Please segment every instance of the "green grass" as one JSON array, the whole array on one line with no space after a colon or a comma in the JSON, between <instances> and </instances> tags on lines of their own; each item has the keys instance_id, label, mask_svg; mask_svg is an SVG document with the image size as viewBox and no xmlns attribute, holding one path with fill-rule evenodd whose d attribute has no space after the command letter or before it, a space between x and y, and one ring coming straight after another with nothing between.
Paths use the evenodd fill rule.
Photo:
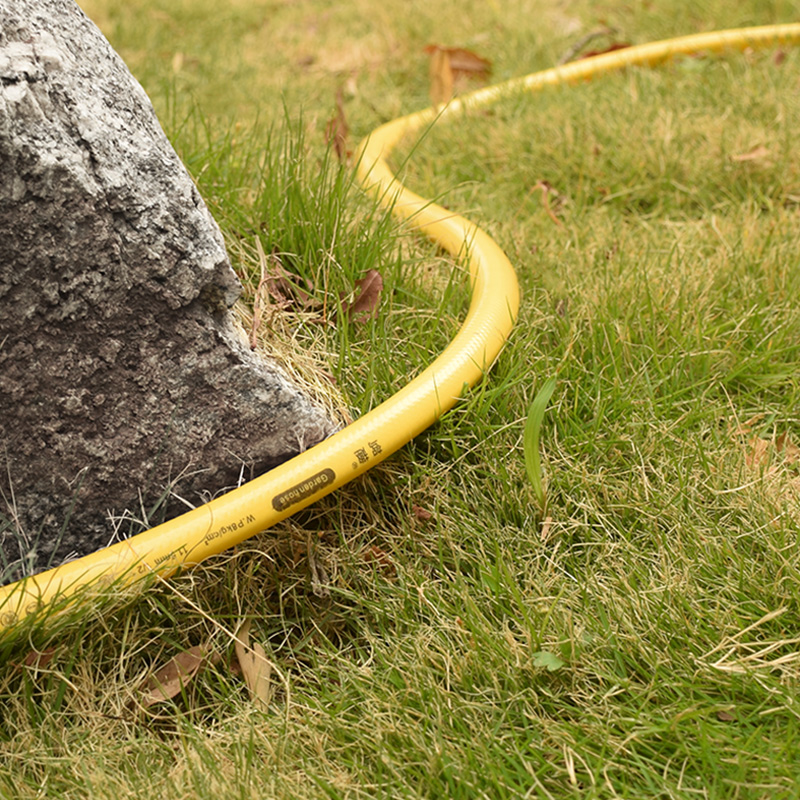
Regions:
<instances>
[{"instance_id":1,"label":"green grass","mask_svg":"<svg viewBox=\"0 0 800 800\"><path fill-rule=\"evenodd\" d=\"M785 439L800 440L800 255L799 53L685 59L655 71L633 70L592 84L515 99L431 130L420 145L396 154L409 186L475 219L497 238L517 267L524 294L519 326L491 375L437 425L367 476L272 531L145 595L120 598L4 644L0 674L0 796L85 798L170 797L793 798L800 773L798 463ZM313 382L312 367L323 363L352 414L360 414L400 387L447 343L466 307L461 275L431 247L410 237L363 199L325 153L322 134L337 86L355 77L357 88L345 101L354 136L427 100L424 46L429 40L470 47L494 59L497 80L550 65L585 31L607 22L634 43L697 30L797 19L796 2L629 3L595 12L595 4L535 2L453 4L442 10L416 2L377 10L378 26L368 25L361 3L323 4L98 3L90 7L143 82L227 237L234 263L252 289L258 267L255 236L268 254L274 248L332 304L367 268L381 268L387 284L379 318L365 325L318 325L298 314L275 322L277 336L310 356L298 369ZM144 678L183 649L206 642L222 656L173 701L145 714L136 702ZM276 669L270 710L260 711L231 667L232 632L247 614ZM538 434L547 520L526 471L524 432L529 405L553 375L558 383ZM31 647L56 649L45 667L22 664ZM328 67L350 50L362 54L342 71ZM545 212L540 180L553 187L547 200L560 225ZM173 70L174 52L184 52L183 69ZM297 71L307 49L317 61ZM737 161L760 145L768 154ZM271 29L273 46L257 48ZM755 450L753 436L773 444Z\"/></svg>"}]
</instances>

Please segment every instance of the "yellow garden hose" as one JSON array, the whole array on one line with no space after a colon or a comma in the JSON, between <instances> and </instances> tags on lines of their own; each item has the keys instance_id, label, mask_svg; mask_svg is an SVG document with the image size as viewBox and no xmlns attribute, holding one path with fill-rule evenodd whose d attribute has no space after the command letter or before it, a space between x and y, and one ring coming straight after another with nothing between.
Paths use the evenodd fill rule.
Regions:
<instances>
[{"instance_id":1,"label":"yellow garden hose","mask_svg":"<svg viewBox=\"0 0 800 800\"><path fill-rule=\"evenodd\" d=\"M512 266L498 245L473 223L407 190L393 175L386 160L400 139L442 118L449 118L466 108L488 104L512 94L578 82L630 66L655 65L680 54L800 43L800 23L700 34L632 47L553 68L471 93L441 109L430 108L379 127L359 146L357 175L362 185L394 212L469 266L473 294L466 320L449 346L427 369L394 396L335 435L284 464L217 499L143 533L72 562L0 588L0 627L9 628L26 616L47 611L57 599L73 597L79 590L120 580L127 583L151 574L167 575L179 567L192 565L231 547L279 522L370 469L432 424L459 399L465 386L475 384L489 369L505 343L515 319L519 303L518 285Z\"/></svg>"}]
</instances>

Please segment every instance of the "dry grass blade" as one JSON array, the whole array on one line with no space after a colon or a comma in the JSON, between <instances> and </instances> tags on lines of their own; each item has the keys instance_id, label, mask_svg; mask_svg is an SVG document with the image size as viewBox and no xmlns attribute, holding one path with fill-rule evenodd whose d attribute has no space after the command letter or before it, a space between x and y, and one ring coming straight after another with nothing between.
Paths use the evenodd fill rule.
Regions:
<instances>
[{"instance_id":1,"label":"dry grass blade","mask_svg":"<svg viewBox=\"0 0 800 800\"><path fill-rule=\"evenodd\" d=\"M266 271L267 261L260 238L256 236L256 247L259 261L260 273L259 283L255 294L253 306L253 320L250 335L250 344L251 350L255 350L258 343L258 332L261 326L264 314L264 308L269 305L269 297L265 290L267 279Z\"/></svg>"},{"instance_id":2,"label":"dry grass blade","mask_svg":"<svg viewBox=\"0 0 800 800\"><path fill-rule=\"evenodd\" d=\"M773 658L767 658L777 651L796 646L800 642L797 638L776 640L768 643L758 642L741 642L732 647L718 660L709 665L714 669L724 672L744 674L754 670L769 671L779 669L785 673L790 673L793 677L797 677L800 666L800 651L793 650Z\"/></svg>"},{"instance_id":3,"label":"dry grass blade","mask_svg":"<svg viewBox=\"0 0 800 800\"><path fill-rule=\"evenodd\" d=\"M271 692L271 682L272 666L266 655L264 648L257 642L250 643L250 636L251 620L246 620L238 629L235 642L235 651L240 668L246 684L254 700L264 709L268 708Z\"/></svg>"},{"instance_id":4,"label":"dry grass blade","mask_svg":"<svg viewBox=\"0 0 800 800\"><path fill-rule=\"evenodd\" d=\"M793 638L769 640L756 638L767 624L787 613L788 609L784 607L769 612L753 623L732 636L727 636L711 650L700 657L699 661L718 671L742 674L752 670L770 670L778 668L786 669L797 666L800 661L800 653L793 651L770 660L765 657L777 651L800 643L800 639ZM754 637L753 641L745 641L748 634ZM796 668L793 674L797 674Z\"/></svg>"},{"instance_id":5,"label":"dry grass blade","mask_svg":"<svg viewBox=\"0 0 800 800\"><path fill-rule=\"evenodd\" d=\"M539 180L531 190L531 192L541 189L544 208L550 219L559 227L563 227L563 223L561 221L556 215L550 206L549 197L551 193L556 197L558 197L558 192L546 181Z\"/></svg>"},{"instance_id":6,"label":"dry grass blade","mask_svg":"<svg viewBox=\"0 0 800 800\"><path fill-rule=\"evenodd\" d=\"M770 150L763 145L758 145L746 152L730 156L732 161L741 163L745 162L764 161L770 156Z\"/></svg>"}]
</instances>

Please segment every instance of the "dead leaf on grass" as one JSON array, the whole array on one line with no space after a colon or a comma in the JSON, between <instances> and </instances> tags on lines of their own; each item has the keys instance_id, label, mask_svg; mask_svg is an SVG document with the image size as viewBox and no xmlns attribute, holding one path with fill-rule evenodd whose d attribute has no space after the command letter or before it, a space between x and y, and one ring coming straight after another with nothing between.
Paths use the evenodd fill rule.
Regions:
<instances>
[{"instance_id":1,"label":"dead leaf on grass","mask_svg":"<svg viewBox=\"0 0 800 800\"><path fill-rule=\"evenodd\" d=\"M731 156L731 160L739 163L743 162L762 161L768 158L770 154L770 150L763 145L758 145L749 150L749 151Z\"/></svg>"},{"instance_id":2,"label":"dead leaf on grass","mask_svg":"<svg viewBox=\"0 0 800 800\"><path fill-rule=\"evenodd\" d=\"M784 463L791 464L800 462L800 448L791 441L787 433L785 432L777 437L775 441L776 450L782 455Z\"/></svg>"},{"instance_id":3,"label":"dead leaf on grass","mask_svg":"<svg viewBox=\"0 0 800 800\"><path fill-rule=\"evenodd\" d=\"M412 507L412 511L416 519L422 521L426 521L430 520L433 516L432 512L418 505L414 504Z\"/></svg>"},{"instance_id":4,"label":"dead leaf on grass","mask_svg":"<svg viewBox=\"0 0 800 800\"><path fill-rule=\"evenodd\" d=\"M258 333L268 315L271 305L280 310L292 310L304 312L317 310L321 305L315 298L300 286L305 285L309 291L313 291L313 283L285 269L279 256L275 251L268 256L265 255L260 239L256 237L256 247L260 268L260 277L253 301L253 316L249 339L251 349L255 350L258 342Z\"/></svg>"},{"instance_id":5,"label":"dead leaf on grass","mask_svg":"<svg viewBox=\"0 0 800 800\"><path fill-rule=\"evenodd\" d=\"M745 455L745 462L749 467L753 467L766 464L769 460L769 454L772 443L768 440L755 437L749 441L749 448Z\"/></svg>"},{"instance_id":6,"label":"dead leaf on grass","mask_svg":"<svg viewBox=\"0 0 800 800\"><path fill-rule=\"evenodd\" d=\"M487 81L491 75L492 63L490 60L478 55L472 51L462 48L449 48L448 51L450 59L450 63L455 79L462 77L472 78L479 81Z\"/></svg>"},{"instance_id":7,"label":"dead leaf on grass","mask_svg":"<svg viewBox=\"0 0 800 800\"><path fill-rule=\"evenodd\" d=\"M616 29L605 26L587 33L574 42L558 60L558 65L563 65L576 59L587 44L595 39L602 37L609 37L617 33Z\"/></svg>"},{"instance_id":8,"label":"dead leaf on grass","mask_svg":"<svg viewBox=\"0 0 800 800\"><path fill-rule=\"evenodd\" d=\"M262 279L269 296L280 310L290 310L302 312L317 310L321 304L310 294L314 289L313 283L309 280L286 269L280 256L277 252L272 252L267 260L268 265L267 274Z\"/></svg>"},{"instance_id":9,"label":"dead leaf on grass","mask_svg":"<svg viewBox=\"0 0 800 800\"><path fill-rule=\"evenodd\" d=\"M395 577L397 573L396 567L393 560L390 555L376 545L372 545L362 549L362 557L365 563L373 565L376 569L386 577L390 579Z\"/></svg>"},{"instance_id":10,"label":"dead leaf on grass","mask_svg":"<svg viewBox=\"0 0 800 800\"><path fill-rule=\"evenodd\" d=\"M351 321L358 322L377 317L383 286L383 280L379 270L371 269L366 272L363 278L356 280L352 302L342 300L342 311Z\"/></svg>"},{"instance_id":11,"label":"dead leaf on grass","mask_svg":"<svg viewBox=\"0 0 800 800\"><path fill-rule=\"evenodd\" d=\"M142 703L145 708L174 698L178 696L209 660L209 654L203 646L196 646L177 655L151 675L144 685Z\"/></svg>"},{"instance_id":12,"label":"dead leaf on grass","mask_svg":"<svg viewBox=\"0 0 800 800\"><path fill-rule=\"evenodd\" d=\"M589 58L629 48L632 44L629 42L614 42L604 48L587 51L579 56L578 60Z\"/></svg>"},{"instance_id":13,"label":"dead leaf on grass","mask_svg":"<svg viewBox=\"0 0 800 800\"><path fill-rule=\"evenodd\" d=\"M24 665L36 669L45 669L52 660L56 652L56 647L51 647L41 651L32 650L26 657L23 662Z\"/></svg>"},{"instance_id":14,"label":"dead leaf on grass","mask_svg":"<svg viewBox=\"0 0 800 800\"><path fill-rule=\"evenodd\" d=\"M752 435L747 441L745 456L745 464L765 480L765 489L770 497L781 502L789 501L793 516L798 514L800 495L800 476L797 469L800 464L800 448L792 442L788 434L784 433L769 439ZM737 433L740 435L747 432L742 426Z\"/></svg>"},{"instance_id":15,"label":"dead leaf on grass","mask_svg":"<svg viewBox=\"0 0 800 800\"><path fill-rule=\"evenodd\" d=\"M250 636L251 620L247 619L239 628L236 635L235 650L240 670L246 685L254 700L265 709L268 707L271 693L271 684L272 666L262 645L257 642L250 642Z\"/></svg>"},{"instance_id":16,"label":"dead leaf on grass","mask_svg":"<svg viewBox=\"0 0 800 800\"><path fill-rule=\"evenodd\" d=\"M768 465L772 459L774 454L779 457L779 461L786 466L800 462L800 448L791 441L789 435L785 432L772 439L766 439L758 437L752 437L748 443L749 449L745 456L745 463L751 467Z\"/></svg>"},{"instance_id":17,"label":"dead leaf on grass","mask_svg":"<svg viewBox=\"0 0 800 800\"><path fill-rule=\"evenodd\" d=\"M454 89L454 78L449 56L445 49L436 48L430 53L431 57L429 68L429 97L434 106L446 103L453 97Z\"/></svg>"},{"instance_id":18,"label":"dead leaf on grass","mask_svg":"<svg viewBox=\"0 0 800 800\"><path fill-rule=\"evenodd\" d=\"M446 47L436 44L429 44L423 49L431 58L429 67L430 83L430 97L433 104L437 105L448 102L453 97L456 83L461 79L467 78L486 82L490 76L492 65L490 61L465 48Z\"/></svg>"},{"instance_id":19,"label":"dead leaf on grass","mask_svg":"<svg viewBox=\"0 0 800 800\"><path fill-rule=\"evenodd\" d=\"M349 132L349 128L344 111L343 88L341 85L336 92L336 113L327 123L325 131L325 140L328 145L332 143L338 159L341 163L345 163L350 154L347 148L347 143Z\"/></svg>"}]
</instances>

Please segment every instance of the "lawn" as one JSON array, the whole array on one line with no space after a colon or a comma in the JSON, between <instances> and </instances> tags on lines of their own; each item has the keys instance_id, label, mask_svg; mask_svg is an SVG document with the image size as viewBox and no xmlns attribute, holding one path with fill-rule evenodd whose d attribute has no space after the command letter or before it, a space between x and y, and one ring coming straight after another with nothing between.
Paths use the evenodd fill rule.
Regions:
<instances>
[{"instance_id":1,"label":"lawn","mask_svg":"<svg viewBox=\"0 0 800 800\"><path fill-rule=\"evenodd\" d=\"M399 148L392 161L410 188L476 221L501 244L518 271L524 297L517 328L491 374L436 425L366 476L272 530L162 586L75 611L65 622L4 642L0 681L0 794L16 798L371 798L375 797L554 798L791 798L800 795L800 545L800 303L800 52L775 48L759 52L694 55L653 70L636 68L590 83L514 97L438 125ZM338 104L349 128L346 150L379 124L429 104L429 43L464 48L492 61L492 83L552 66L588 33L612 27L585 49L737 26L796 21L800 2L568 2L524 0L434 4L255 0L84 0L87 9L148 91L167 132L221 225L251 301L259 278L259 252L279 251L319 305L294 301L283 315L272 315L264 343L345 418L361 415L400 388L447 344L463 317L467 296L461 268L376 209L324 143ZM380 270L385 285L375 320L319 323L320 309L370 269ZM198 673L169 701L147 705L145 684L156 670L198 645L209 654ZM528 407L549 379L556 380L538 442L547 496L544 508L526 470L524 438ZM272 667L259 699L247 690L232 637L245 617Z\"/></svg>"}]
</instances>

